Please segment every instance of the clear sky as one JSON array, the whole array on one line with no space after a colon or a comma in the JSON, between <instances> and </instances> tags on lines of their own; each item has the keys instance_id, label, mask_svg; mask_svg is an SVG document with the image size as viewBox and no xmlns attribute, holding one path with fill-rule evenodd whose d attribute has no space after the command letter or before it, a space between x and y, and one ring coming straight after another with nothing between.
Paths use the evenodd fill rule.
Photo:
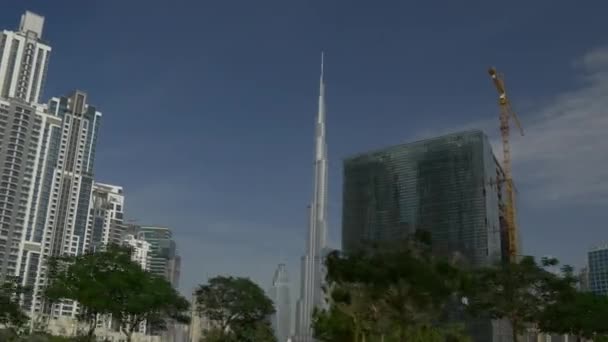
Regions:
<instances>
[{"instance_id":1,"label":"clear sky","mask_svg":"<svg viewBox=\"0 0 608 342\"><path fill-rule=\"evenodd\" d=\"M507 89L526 129L526 136L513 138L514 174L519 193L520 224L526 254L556 256L566 262L582 267L588 247L608 241L608 26L606 1L456 1L350 0L290 1L283 0L203 1L115 0L95 1L1 0L0 28L16 29L22 11L29 9L47 17L44 36L53 46L45 97L62 95L74 88L84 89L104 115L97 149L96 174L98 181L125 186L127 216L140 223L172 226L183 259L182 290L189 293L195 285L217 274L248 275L267 288L277 263L287 262L292 281L292 292L299 292L299 256L305 251L306 210L312 186L313 131L317 105L320 51L325 49L328 117L327 129L330 164L330 243L340 246L341 159L354 153L470 127L483 128L494 140L498 133L496 93L485 69L493 64L506 74Z\"/></svg>"}]
</instances>

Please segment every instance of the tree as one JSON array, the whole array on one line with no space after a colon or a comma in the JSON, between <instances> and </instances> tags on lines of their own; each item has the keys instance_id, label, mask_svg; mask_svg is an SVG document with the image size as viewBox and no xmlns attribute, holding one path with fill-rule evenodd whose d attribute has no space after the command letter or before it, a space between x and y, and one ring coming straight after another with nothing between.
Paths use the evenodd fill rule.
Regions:
<instances>
[{"instance_id":1,"label":"tree","mask_svg":"<svg viewBox=\"0 0 608 342\"><path fill-rule=\"evenodd\" d=\"M186 314L189 307L189 302L184 298L164 279L141 270L132 270L131 273L124 275L122 281L129 285L120 288L114 296L115 300L110 311L112 317L119 321L121 331L127 336L127 341L131 341L133 333L138 330L140 325L144 322L158 330L165 330L167 326L167 321L173 321L181 323L189 323L189 318Z\"/></svg>"},{"instance_id":2,"label":"tree","mask_svg":"<svg viewBox=\"0 0 608 342\"><path fill-rule=\"evenodd\" d=\"M100 315L109 314L117 291L121 286L129 286L120 281L133 270L140 270L139 265L131 261L130 250L119 246L109 246L105 251L75 256L63 256L54 258L49 261L49 284L45 291L46 298L51 303L66 299L77 301L81 307L78 320L87 324L86 335L89 341L94 340L94 334Z\"/></svg>"},{"instance_id":3,"label":"tree","mask_svg":"<svg viewBox=\"0 0 608 342\"><path fill-rule=\"evenodd\" d=\"M468 311L474 315L488 315L493 319L507 319L513 328L513 341L517 342L519 337L526 329L530 325L536 324L544 309L553 304L568 299L572 292L573 286L573 276L566 274L563 278L548 271L543 267L556 266L559 262L555 259L543 259L540 267L532 257L524 257L519 262L503 263L494 267L488 267L476 270L473 274L471 285L468 289ZM564 270L572 269L565 266Z\"/></svg>"},{"instance_id":4,"label":"tree","mask_svg":"<svg viewBox=\"0 0 608 342\"><path fill-rule=\"evenodd\" d=\"M238 338L238 341L274 341L274 336L268 334L269 330L268 317L275 312L273 304L260 287L247 278L218 276L209 280L208 284L200 285L196 292L196 301L199 313L216 324L216 333L220 334L220 338Z\"/></svg>"},{"instance_id":5,"label":"tree","mask_svg":"<svg viewBox=\"0 0 608 342\"><path fill-rule=\"evenodd\" d=\"M7 277L4 282L0 286L0 325L9 329L16 333L21 328L28 322L28 318L21 309L19 303L19 296L27 291L27 289L23 287L18 283L18 279L14 277Z\"/></svg>"},{"instance_id":6,"label":"tree","mask_svg":"<svg viewBox=\"0 0 608 342\"><path fill-rule=\"evenodd\" d=\"M131 249L118 246L108 246L104 251L76 256L53 258L49 264L50 281L45 293L48 300L54 302L64 299L77 301L82 307L78 319L87 323L86 337L88 341L94 340L95 327L100 316L111 314L119 323L121 330L130 342L133 333L143 321L155 323L158 330L166 328L165 319L187 322L188 320L184 313L188 310L189 303L173 289L167 281L141 269L139 265L131 260Z\"/></svg>"},{"instance_id":7,"label":"tree","mask_svg":"<svg viewBox=\"0 0 608 342\"><path fill-rule=\"evenodd\" d=\"M238 328L234 330L234 335L237 341L242 342L277 342L274 332L269 321L267 319L263 320L254 322L256 323L243 325Z\"/></svg>"},{"instance_id":8,"label":"tree","mask_svg":"<svg viewBox=\"0 0 608 342\"><path fill-rule=\"evenodd\" d=\"M339 341L354 341L355 330L352 318L333 305L329 310L315 310L313 316L313 328L314 336L317 340L326 342Z\"/></svg>"},{"instance_id":9,"label":"tree","mask_svg":"<svg viewBox=\"0 0 608 342\"><path fill-rule=\"evenodd\" d=\"M327 311L317 313L313 322L313 328L316 336L325 341L343 341L336 336L347 336L349 328L352 335L348 339L354 341L410 341L416 335L435 334L445 339L445 332L436 326L448 304L460 287L460 273L450 260L434 256L431 252L429 235L419 231L415 237L404 241L367 246L356 253L344 254L337 252L330 253L326 259L328 290L331 300L331 308Z\"/></svg>"},{"instance_id":10,"label":"tree","mask_svg":"<svg viewBox=\"0 0 608 342\"><path fill-rule=\"evenodd\" d=\"M235 336L231 335L227 335L225 332L218 328L214 327L203 332L203 336L200 341L201 342L238 342L238 341Z\"/></svg>"},{"instance_id":11,"label":"tree","mask_svg":"<svg viewBox=\"0 0 608 342\"><path fill-rule=\"evenodd\" d=\"M559 301L550 305L541 313L538 325L540 330L548 333L569 334L576 336L580 339L583 338L598 340L598 338L608 338L608 326L606 322L608 319L608 297L602 296L587 292L576 292L567 300Z\"/></svg>"}]
</instances>

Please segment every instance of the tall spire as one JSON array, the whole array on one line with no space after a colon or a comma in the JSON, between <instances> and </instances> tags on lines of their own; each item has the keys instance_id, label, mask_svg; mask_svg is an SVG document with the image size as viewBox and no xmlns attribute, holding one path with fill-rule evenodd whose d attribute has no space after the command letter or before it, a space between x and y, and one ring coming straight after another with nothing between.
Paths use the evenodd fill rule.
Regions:
<instances>
[{"instance_id":1,"label":"tall spire","mask_svg":"<svg viewBox=\"0 0 608 342\"><path fill-rule=\"evenodd\" d=\"M322 50L321 55L321 83L323 83L324 73L324 53Z\"/></svg>"},{"instance_id":2,"label":"tall spire","mask_svg":"<svg viewBox=\"0 0 608 342\"><path fill-rule=\"evenodd\" d=\"M325 302L322 287L324 276L323 262L324 258L327 225L327 150L325 136L325 121L326 117L325 100L324 67L324 55L322 51L318 110L316 123L315 136L314 172L312 201L309 207L309 218L308 237L306 253L302 258L301 294L297 304L296 313L296 333L294 341L299 342L309 342L313 341L311 324L313 311L315 307L321 308L325 306Z\"/></svg>"}]
</instances>

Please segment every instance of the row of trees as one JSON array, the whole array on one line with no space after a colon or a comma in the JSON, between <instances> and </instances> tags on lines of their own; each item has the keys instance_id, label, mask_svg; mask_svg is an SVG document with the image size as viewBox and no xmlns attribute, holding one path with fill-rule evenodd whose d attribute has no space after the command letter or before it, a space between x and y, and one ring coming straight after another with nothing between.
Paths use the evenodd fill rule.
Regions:
<instances>
[{"instance_id":1,"label":"row of trees","mask_svg":"<svg viewBox=\"0 0 608 342\"><path fill-rule=\"evenodd\" d=\"M402 242L379 246L372 246L355 254L348 255L332 252L327 259L328 292L331 305L327 310L316 312L313 326L316 338L324 342L425 341L471 341L465 323L477 319L499 319L509 322L514 331L513 342L529 328L548 333L567 334L600 341L608 336L608 298L578 291L571 266L562 266L560 275L551 272L546 268L559 266L556 259L545 259L539 264L531 257L523 257L519 262L499 264L493 267L471 269L459 255L439 256L431 252L429 236L420 232L415 238Z\"/></svg>"},{"instance_id":2,"label":"row of trees","mask_svg":"<svg viewBox=\"0 0 608 342\"><path fill-rule=\"evenodd\" d=\"M543 259L539 265L532 257L524 257L518 262L482 268L472 268L458 255L439 256L431 251L429 235L420 233L410 240L369 247L355 254L330 253L326 260L328 285L326 291L331 299L329 309L315 312L313 327L316 339L327 342L471 341L466 323L473 319L499 319L509 322L514 331L513 342L530 327L546 333L567 334L599 341L608 339L608 298L577 290L572 268L564 265L559 275L551 272L546 268L559 266L556 259ZM49 264L49 284L45 293L48 305L70 299L76 301L82 306L78 318L84 327L81 340L94 341L98 319L110 317L130 341L133 334L144 321L156 330L163 330L169 321L188 322L189 303L172 288L168 282L143 270L131 260L130 251L121 247L111 246L103 252L53 259ZM247 278L218 276L200 286L196 292L196 306L199 314L211 322L211 328L204 331L203 342L275 342L269 319L274 312L273 304L260 287ZM27 323L27 317L20 311L18 298L28 290L9 280L0 287L0 326L9 327L16 332Z\"/></svg>"},{"instance_id":3,"label":"row of trees","mask_svg":"<svg viewBox=\"0 0 608 342\"><path fill-rule=\"evenodd\" d=\"M131 260L131 249L119 246L109 246L105 251L75 256L53 258L48 263L49 283L44 294L47 306L68 300L79 302L80 310L77 319L85 328L79 340L94 341L98 319L110 319L116 323L129 342L143 321L155 330L164 330L170 321L185 323L189 321L189 302L184 298L164 279L142 269L138 264ZM24 331L28 320L19 307L19 297L29 289L20 288L15 281L6 281L0 291L0 324L8 328L16 335Z\"/></svg>"},{"instance_id":4,"label":"row of trees","mask_svg":"<svg viewBox=\"0 0 608 342\"><path fill-rule=\"evenodd\" d=\"M94 341L99 319L110 319L130 341L142 323L156 331L164 330L169 322L189 323L189 302L175 291L166 280L141 269L139 265L131 260L131 250L120 246L109 246L105 251L75 256L53 258L48 262L49 282L44 294L47 306L67 301L77 301L80 306L78 318L81 328L77 341ZM196 292L196 306L200 315L212 322L212 328L204 330L203 341L214 342L276 342L269 319L274 312L273 304L260 287L247 278L218 276L201 285ZM0 332L0 341L20 341L28 326L28 318L22 311L19 304L20 298L29 291L20 286L15 279L8 279L0 288L0 327L9 328ZM29 337L28 341L69 341L65 339L37 334L37 337Z\"/></svg>"}]
</instances>

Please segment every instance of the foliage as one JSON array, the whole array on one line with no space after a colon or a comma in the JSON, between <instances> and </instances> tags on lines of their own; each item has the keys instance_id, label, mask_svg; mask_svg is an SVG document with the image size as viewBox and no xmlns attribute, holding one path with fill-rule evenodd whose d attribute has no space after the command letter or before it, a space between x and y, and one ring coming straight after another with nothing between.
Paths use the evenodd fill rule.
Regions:
<instances>
[{"instance_id":1,"label":"foliage","mask_svg":"<svg viewBox=\"0 0 608 342\"><path fill-rule=\"evenodd\" d=\"M225 332L218 328L212 328L203 332L203 336L200 341L201 342L238 342L238 341L235 336L228 334L225 333Z\"/></svg>"},{"instance_id":2,"label":"foliage","mask_svg":"<svg viewBox=\"0 0 608 342\"><path fill-rule=\"evenodd\" d=\"M584 292L575 292L572 297L552 304L547 307L540 316L539 323L539 329L546 332L562 334L569 334L590 339L599 340L599 337L608 338L608 326L605 321L608 319L608 297Z\"/></svg>"},{"instance_id":3,"label":"foliage","mask_svg":"<svg viewBox=\"0 0 608 342\"><path fill-rule=\"evenodd\" d=\"M19 306L19 296L27 291L27 289L21 286L16 278L12 277L8 277L0 286L0 325L16 332L24 326L28 322L28 318Z\"/></svg>"},{"instance_id":4,"label":"foliage","mask_svg":"<svg viewBox=\"0 0 608 342\"><path fill-rule=\"evenodd\" d=\"M199 312L215 324L216 328L213 333L224 339L235 338L239 341L275 341L268 322L268 318L274 311L273 304L260 287L247 278L218 276L209 280L207 284L201 285L196 292L196 300Z\"/></svg>"},{"instance_id":5,"label":"foliage","mask_svg":"<svg viewBox=\"0 0 608 342\"><path fill-rule=\"evenodd\" d=\"M155 329L161 330L165 328L165 319L171 319L181 322L187 322L188 318L184 314L188 309L189 303L173 289L168 282L144 270L136 263L131 260L130 248L116 246L109 246L104 251L76 256L61 257L50 260L50 283L46 290L46 296L52 303L64 299L75 300L83 307L78 318L88 324L86 335L89 340L93 340L95 328L100 315L109 314L120 323L121 330L127 335L129 341L133 333L143 321L156 323Z\"/></svg>"},{"instance_id":6,"label":"foliage","mask_svg":"<svg viewBox=\"0 0 608 342\"><path fill-rule=\"evenodd\" d=\"M359 341L371 342L418 341L469 341L462 326L451 326L444 324L453 304L462 308L461 302L466 305L466 312L475 316L509 320L514 329L513 340L517 341L526 328L534 326L547 333L570 334L599 341L608 340L608 298L580 292L575 290L576 279L571 266L563 266L561 274L556 274L546 270L559 264L556 259L543 258L539 265L532 257L525 257L514 263L503 263L495 266L472 269L455 255L448 259L442 258L431 252L428 239L419 237L398 244L369 246L357 253L346 255L336 252L330 253L326 261L328 286L326 290L330 298L331 307L327 310L315 311L313 318L313 329L317 340L326 342Z\"/></svg>"},{"instance_id":7,"label":"foliage","mask_svg":"<svg viewBox=\"0 0 608 342\"><path fill-rule=\"evenodd\" d=\"M123 279L128 285L117 289L117 291L114 295L114 302L111 309L112 317L119 321L122 332L127 335L127 340L130 341L132 335L139 327L141 323L145 321L156 330L165 330L167 319L181 323L189 323L189 317L185 314L189 307L189 302L179 294L166 280L141 270L137 271L133 270L129 273L124 275Z\"/></svg>"},{"instance_id":8,"label":"foliage","mask_svg":"<svg viewBox=\"0 0 608 342\"><path fill-rule=\"evenodd\" d=\"M47 334L37 334L25 336L19 336L13 332L8 331L4 330L0 330L0 341L5 342L68 342L79 342L86 341L86 337L72 337L54 336Z\"/></svg>"},{"instance_id":9,"label":"foliage","mask_svg":"<svg viewBox=\"0 0 608 342\"><path fill-rule=\"evenodd\" d=\"M417 336L432 341L431 335L436 335L438 339L445 339L447 332L435 324L441 320L447 304L454 298L461 286L461 273L452 261L431 254L428 235L418 231L417 237L396 243L370 246L354 254L344 255L336 251L329 254L326 261L327 269L328 292L331 300L331 306L329 310L316 313L313 322L313 331L320 341L395 341L416 340Z\"/></svg>"},{"instance_id":10,"label":"foliage","mask_svg":"<svg viewBox=\"0 0 608 342\"><path fill-rule=\"evenodd\" d=\"M92 341L98 318L102 315L110 313L117 287L128 285L123 283L124 277L134 270L141 269L137 264L131 261L130 253L128 249L116 246L110 246L105 251L75 256L62 256L51 259L49 263L49 284L45 292L46 297L51 303L66 299L77 301L81 306L81 311L78 317L79 321L88 323L87 334Z\"/></svg>"},{"instance_id":11,"label":"foliage","mask_svg":"<svg viewBox=\"0 0 608 342\"><path fill-rule=\"evenodd\" d=\"M251 324L242 325L233 331L237 341L242 342L277 342L272 328L269 321L265 319L265 320L256 321L255 323Z\"/></svg>"},{"instance_id":12,"label":"foliage","mask_svg":"<svg viewBox=\"0 0 608 342\"><path fill-rule=\"evenodd\" d=\"M325 311L315 310L313 315L314 329L314 337L320 341L352 341L354 338L354 327L352 318L333 305L329 310Z\"/></svg>"},{"instance_id":13,"label":"foliage","mask_svg":"<svg viewBox=\"0 0 608 342\"><path fill-rule=\"evenodd\" d=\"M472 281L468 290L469 312L475 315L488 315L493 318L500 319L508 319L514 331L513 340L518 341L518 335L523 333L527 326L537 324L541 316L547 307L568 301L574 292L574 277L569 266L564 267L564 275L560 276L547 271L545 267L556 266L559 262L555 259L543 259L540 266L532 257L524 257L518 262L504 263L494 267L488 267L476 270L472 275Z\"/></svg>"}]
</instances>

